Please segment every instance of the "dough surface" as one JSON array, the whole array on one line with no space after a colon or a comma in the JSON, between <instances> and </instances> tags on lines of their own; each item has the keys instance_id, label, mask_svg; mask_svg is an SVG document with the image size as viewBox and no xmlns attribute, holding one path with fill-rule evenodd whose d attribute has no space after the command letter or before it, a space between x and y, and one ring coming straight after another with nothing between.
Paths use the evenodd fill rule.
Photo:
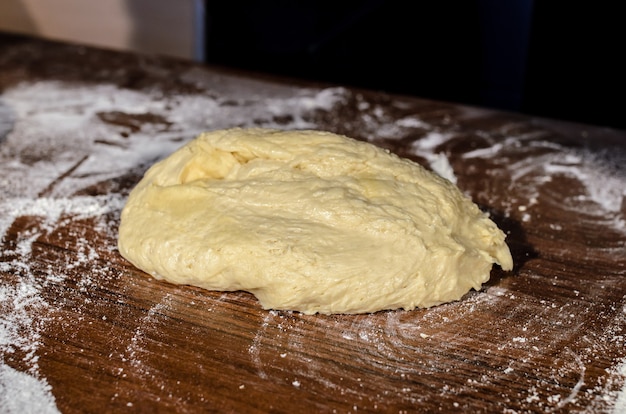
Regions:
<instances>
[{"instance_id":1,"label":"dough surface","mask_svg":"<svg viewBox=\"0 0 626 414\"><path fill-rule=\"evenodd\" d=\"M489 278L493 262L507 270L513 269L512 258L503 233L482 211L453 184L409 160L401 158L371 144L321 131L284 131L264 129L230 129L204 133L149 169L130 195L122 213L118 243L120 253L135 266L158 279L220 291L244 290L253 293L265 309L295 310L305 313L365 313L388 309L428 307L459 299L471 289L479 289Z\"/></svg>"}]
</instances>

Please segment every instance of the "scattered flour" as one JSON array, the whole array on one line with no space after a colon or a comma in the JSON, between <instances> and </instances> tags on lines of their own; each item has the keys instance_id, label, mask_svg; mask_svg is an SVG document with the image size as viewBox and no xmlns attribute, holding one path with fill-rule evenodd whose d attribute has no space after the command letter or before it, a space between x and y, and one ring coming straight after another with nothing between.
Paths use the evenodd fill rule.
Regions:
<instances>
[{"instance_id":1,"label":"scattered flour","mask_svg":"<svg viewBox=\"0 0 626 414\"><path fill-rule=\"evenodd\" d=\"M11 221L20 216L33 216L41 218L40 226L34 231L30 230L20 233L14 249L4 248L0 253L0 271L17 276L13 283L8 282L0 285L0 412L15 413L30 412L43 413L56 412L51 389L41 375L38 363L39 357L37 353L41 345L41 335L56 309L55 304L47 302L42 294L50 283L58 284L66 278L66 273L50 270L44 279L37 277L31 268L32 246L40 237L53 231L62 222L61 217L84 218L98 218L106 213L120 210L123 204L121 197L115 194L107 196L64 198L12 199L5 203L0 203L3 219L0 223L0 241L5 242L6 230ZM83 239L79 241L75 255L65 264L67 271L98 257L89 242ZM9 365L9 361L18 357L28 368L28 372L17 372ZM79 286L86 284L80 281Z\"/></svg>"},{"instance_id":2,"label":"scattered flour","mask_svg":"<svg viewBox=\"0 0 626 414\"><path fill-rule=\"evenodd\" d=\"M529 152L529 157L514 157L517 159L501 166L511 177L511 186L516 188L517 204L509 204L506 212L510 214L516 209L523 212L523 222L532 221L532 209L546 193L545 189L557 177L571 178L583 188L583 192L574 200L552 200L560 208L572 210L580 214L598 217L611 229L626 234L626 219L625 215L626 197L626 172L623 167L626 162L626 153L618 151L611 153L603 153L579 147L572 148L552 142L540 141L524 142L525 137L512 136L500 144L496 144L484 149L475 150L462 155L463 159L481 158L496 159L508 161L510 152Z\"/></svg>"},{"instance_id":3,"label":"scattered flour","mask_svg":"<svg viewBox=\"0 0 626 414\"><path fill-rule=\"evenodd\" d=\"M617 375L621 376L625 384L621 390L618 394L613 407L612 414L621 414L626 413L626 361L624 361L616 367L615 371Z\"/></svg>"},{"instance_id":4,"label":"scattered flour","mask_svg":"<svg viewBox=\"0 0 626 414\"><path fill-rule=\"evenodd\" d=\"M51 414L60 413L57 408L49 386L45 381L23 372L18 371L4 364L0 364L0 411L4 414Z\"/></svg>"},{"instance_id":5,"label":"scattered flour","mask_svg":"<svg viewBox=\"0 0 626 414\"><path fill-rule=\"evenodd\" d=\"M41 375L38 363L41 335L57 305L46 301L42 293L48 283L60 283L68 276L62 271L49 271L45 279L35 277L31 268L32 245L41 237L52 232L66 220L94 218L100 231L112 231L106 222L98 222L105 214L120 211L125 201L123 196L116 193L92 196L74 195L78 191L118 177L122 173L138 167L144 167L169 154L202 131L235 126L252 126L259 122L268 127L312 128L316 125L304 119L308 113L321 110L330 110L345 92L342 88L331 88L320 91L304 89L288 96L283 93L272 94L273 98L254 97L246 93L231 93L228 104L207 96L190 96L165 99L160 95L123 89L113 85L73 85L52 81L26 83L4 90L0 98L0 164L2 168L0 179L0 242L5 246L7 232L16 219L22 216L32 216L40 219L36 230L20 233L14 248L0 250L0 271L17 277L15 282L0 284L0 411L9 413L28 412L56 412L53 391ZM77 254L65 265L68 271L98 257L88 240L78 238ZM138 370L142 331L138 328L133 343L124 351L124 359L134 359ZM20 372L11 367L9 361L17 357L29 372ZM150 115L139 129L133 129L133 115L145 119L146 114ZM82 290L96 281L82 280L77 283ZM284 118L286 114L290 115L286 126Z\"/></svg>"},{"instance_id":6,"label":"scattered flour","mask_svg":"<svg viewBox=\"0 0 626 414\"><path fill-rule=\"evenodd\" d=\"M60 305L47 302L42 294L49 283L62 283L68 275L61 269L36 278L30 266L33 244L69 219L93 218L100 232L112 231L102 217L121 210L125 197L117 193L91 196L77 195L80 191L113 180L130 171L140 171L205 130L254 125L291 129L316 128L316 113L329 113L347 101L351 92L339 87L318 90L283 88L251 94L251 90L269 87L252 82L243 86L213 79L218 97L199 95L166 97L158 93L132 91L112 85L71 85L55 82L24 83L3 91L0 97L0 239L0 273L20 276L0 286L0 412L57 412L53 392L37 363L48 318ZM517 297L504 286L492 286L483 292L468 296L464 301L411 315L395 312L351 318L328 318L325 342L341 338L375 369L384 370L397 380L398 388L384 390L372 396L373 404L393 391L409 404L418 404L424 398L402 382L411 375L449 370L435 354L418 367L410 363L426 341L436 341L448 325L479 312L497 313ZM600 225L626 232L624 213L625 179L591 152L539 141L525 147L525 136L511 135L486 147L456 154L455 165L478 158L508 160L509 151L536 151L527 157L517 157L515 162L494 166L510 174L511 184L519 190L518 198L505 212L522 215L524 224L531 221L543 188L554 176L568 176L578 181L586 190L581 196L592 202L593 214L610 217ZM297 391L314 382L328 389L339 389L347 397L360 397L366 384L358 378L345 378L339 365L329 370L307 353L304 325L310 319L281 312L267 312L247 351L260 379L268 379L273 362L301 357L307 368L286 380ZM577 332L571 312L552 303L542 303L545 314L535 315L521 306L513 311L530 313L525 327L493 326L500 337L485 349L485 353L507 350L525 357L506 362L489 376L460 384L448 384L440 390L441 395L458 395L498 383L503 376L514 377L539 352L542 339L527 332L540 332L546 320L572 327L572 336ZM365 137L401 138L418 130L421 137L410 147L414 154L425 159L433 170L452 182L457 180L449 160L440 148L455 139L455 134L409 115L393 123L381 107L356 96ZM557 383L545 384L538 378L523 397L527 407L563 407L577 399L586 379L585 362L589 356L562 351L562 366L549 373L555 378L571 376L579 380L574 389L563 395ZM170 304L165 296L138 324L132 341L116 351L146 378L157 374L141 364L145 326L156 323L159 311ZM616 394L608 392L626 373L624 362L609 373L608 383L592 391L615 400L614 414L626 410L626 387ZM14 221L25 215L41 219L36 229L22 232L9 250L6 237ZM66 267L85 266L99 254L84 239L76 238L78 253ZM204 70L192 70L182 76L188 82L206 82ZM455 350L464 340L460 334L441 344L442 352ZM98 272L77 283L85 289L97 282ZM17 356L25 372L13 368L9 361ZM553 387L548 400L538 390L548 386ZM132 116L142 119L151 119L133 128ZM604 350L591 346L588 354ZM601 340L612 341L610 331Z\"/></svg>"}]
</instances>

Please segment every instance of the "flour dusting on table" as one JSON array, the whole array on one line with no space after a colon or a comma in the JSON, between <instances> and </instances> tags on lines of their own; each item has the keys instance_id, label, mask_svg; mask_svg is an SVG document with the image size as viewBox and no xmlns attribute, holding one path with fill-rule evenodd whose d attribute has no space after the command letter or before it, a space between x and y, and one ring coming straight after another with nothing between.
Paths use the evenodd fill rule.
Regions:
<instances>
[{"instance_id":1,"label":"flour dusting on table","mask_svg":"<svg viewBox=\"0 0 626 414\"><path fill-rule=\"evenodd\" d=\"M89 241L77 235L74 241L79 254L65 263L66 269L31 269L32 245L62 228L67 221L93 219L95 230L109 235L111 244L104 249L115 250L113 228L104 218L108 214L118 214L126 201L122 194L76 195L84 190L120 176L124 172L139 167L143 168L165 156L204 130L262 122L269 126L282 126L275 121L286 113L293 114L289 125L294 128L309 128L315 126L300 117L312 110L331 109L341 92L338 88L319 92L303 90L300 95L261 100L253 105L224 105L214 98L200 96L174 97L170 100L109 85L69 85L58 82L23 83L17 87L3 91L0 118L0 162L4 166L0 181L0 238L4 246L0 256L0 272L16 276L0 287L0 307L2 314L0 329L0 389L7 398L0 402L0 409L9 410L46 404L53 410L54 402L50 387L41 375L38 362L42 333L59 307L42 294L52 284L63 283L69 271L79 266L91 267L91 275L85 274L79 284L84 288L99 281L94 277L109 277L110 270L93 263L99 257ZM17 234L12 242L7 239L10 226L21 217L33 217L38 223L31 230ZM133 116L140 117L145 114L154 114L140 128L133 129ZM27 367L28 373L16 372L12 365ZM229 99L250 100L249 95ZM23 399L23 395L29 395L39 400ZM128 348L126 352L132 357L134 349Z\"/></svg>"},{"instance_id":2,"label":"flour dusting on table","mask_svg":"<svg viewBox=\"0 0 626 414\"><path fill-rule=\"evenodd\" d=\"M23 84L2 91L0 110L0 271L5 279L0 287L0 411L34 407L43 412L56 412L53 386L47 382L41 361L47 329L52 325L64 327L71 338L73 323L58 316L69 306L85 324L98 306L107 306L123 318L129 305L123 295L101 303L88 292L118 282L120 272L107 264L107 255L115 254L116 226L129 188L154 161L161 159L202 131L238 126L258 126L297 129L334 125L335 132L355 136L394 149L402 139L411 140L409 154L468 191L537 238L582 237L587 228L626 235L625 206L626 178L617 156L536 139L535 133L504 131L497 139L483 131L460 137L445 116L434 115L430 121L406 114L399 119L365 96L342 88L296 89L276 86L269 94L267 84L215 81L204 70L190 70L182 75L187 82L218 84L212 94L167 96L162 93L132 90L113 85L70 84L50 81ZM559 344L578 340L580 326L570 304L528 295L521 283L540 276L524 267L516 279L501 279L455 303L427 310L344 317L311 317L285 312L266 312L255 328L245 357L254 365L258 381L284 381L295 393L320 386L322 390L339 390L348 399L354 399L352 409L373 409L391 393L405 402L419 405L426 397L406 384L420 375L450 373L457 368L445 364L449 353L456 355L461 367L482 364L491 368L483 378L453 377L436 392L463 408L463 395L488 392L500 383L520 384L516 395L498 396L530 411L567 408L586 395L600 408L613 407L616 414L626 403L624 359L615 362L596 383L588 384L590 360L605 353L609 343L624 343L624 310L607 308L597 316L606 330L583 338L585 346L575 352ZM134 375L157 387L164 385L157 369L150 366L144 352L162 319L179 309L171 296L162 295L134 325L130 340L109 344L113 376ZM315 358L310 346L328 347L329 342L346 347L336 349L337 358L355 354L372 369L393 379L393 385L383 390L365 380L364 373L345 371L350 364L332 366ZM45 265L45 260L32 261L41 245L62 238L69 254L58 253L66 262ZM549 222L536 215L542 202L557 211L568 209L581 213L581 223ZM474 183L471 178L473 162L488 162L490 174L509 187L492 187L492 182ZM608 246L587 246L585 250L615 258L623 267L626 247L624 243ZM302 361L306 369L275 379L277 362ZM79 291L74 303L55 302L48 293L66 286ZM352 102L358 109L350 126L338 123L334 114ZM577 299L590 311L601 288L580 292ZM490 327L478 326L481 315L501 314L500 322ZM469 339L483 344L483 356L464 353ZM206 313L215 312L216 304L237 296L225 294L214 300L206 299ZM557 356L558 366L539 368L539 359ZM552 187L566 182L572 190L563 197ZM306 335L311 328L324 333L317 343ZM450 333L450 327L467 322L468 331ZM520 317L525 323L512 327L506 316ZM414 359L433 349L438 350L416 365ZM553 280L554 286L572 290L567 281ZM525 369L535 369L535 378L520 378ZM513 356L503 361L494 357L504 350ZM616 279L606 278L606 290L616 286ZM87 239L86 233L97 237L100 243ZM127 398L121 389L115 399ZM394 106L403 112L402 101ZM474 146L461 146L469 140Z\"/></svg>"}]
</instances>

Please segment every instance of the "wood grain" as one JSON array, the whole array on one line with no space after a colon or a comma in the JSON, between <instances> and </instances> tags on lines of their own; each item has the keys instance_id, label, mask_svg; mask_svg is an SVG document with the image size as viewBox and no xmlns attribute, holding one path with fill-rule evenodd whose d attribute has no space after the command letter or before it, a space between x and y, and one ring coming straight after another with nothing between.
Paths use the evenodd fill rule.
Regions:
<instances>
[{"instance_id":1,"label":"wood grain","mask_svg":"<svg viewBox=\"0 0 626 414\"><path fill-rule=\"evenodd\" d=\"M0 280L5 291L0 309L5 326L17 328L0 345L0 362L48 384L60 412L483 412L610 412L624 392L626 315L626 207L625 132L328 85L316 85L167 60L4 36L0 40L0 116L9 127L0 140L0 201L1 223ZM462 188L507 232L516 267L510 274L494 268L491 279L480 292L470 292L463 300L429 309L326 316L262 310L252 295L242 292L215 292L158 282L126 262L116 250L117 225L124 198L153 161L202 130L237 125L300 127L305 125L364 139L427 165L434 154L446 155Z\"/></svg>"}]
</instances>

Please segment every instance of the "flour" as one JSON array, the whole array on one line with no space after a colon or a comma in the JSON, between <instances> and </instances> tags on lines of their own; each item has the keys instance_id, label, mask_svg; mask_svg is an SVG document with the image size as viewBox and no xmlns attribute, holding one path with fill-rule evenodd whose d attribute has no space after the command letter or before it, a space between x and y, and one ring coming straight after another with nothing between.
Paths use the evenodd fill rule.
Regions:
<instances>
[{"instance_id":1,"label":"flour","mask_svg":"<svg viewBox=\"0 0 626 414\"><path fill-rule=\"evenodd\" d=\"M522 213L522 221L531 222L533 207L540 201L545 201L544 189L558 177L570 179L583 189L578 196L570 200L551 200L557 207L572 210L583 216L591 216L608 229L626 234L625 202L626 192L626 173L623 169L625 153L618 151L611 153L603 153L579 147L570 148L553 142L534 141L529 145L525 145L523 136L510 136L503 143L461 154L464 159L482 158L508 160L508 154L514 151L528 152L529 156L510 163L498 166L511 175L511 186L515 187L518 201L507 206L506 214L514 214L516 209Z\"/></svg>"},{"instance_id":2,"label":"flour","mask_svg":"<svg viewBox=\"0 0 626 414\"><path fill-rule=\"evenodd\" d=\"M617 397L614 404L612 414L621 414L626 412L626 361L622 361L615 369L615 373L620 377L625 384L622 389L618 392Z\"/></svg>"},{"instance_id":3,"label":"flour","mask_svg":"<svg viewBox=\"0 0 626 414\"><path fill-rule=\"evenodd\" d=\"M536 209L542 203L580 213L598 230L626 234L624 215L625 177L620 156L541 140L534 132L515 133L515 127L503 128L497 140L484 131L473 131L482 145L447 151L459 139L453 125L431 123L407 114L397 119L378 105L344 88L299 89L246 80L237 81L196 68L181 75L183 81L199 85L215 85L208 94L167 96L158 91L134 91L110 84L72 84L50 81L25 83L3 90L0 100L0 267L3 280L0 290L0 412L56 412L54 393L41 364L46 329L64 305L46 299L47 289L77 275L76 269L84 269L75 283L80 291L88 291L112 277L112 270L98 260L114 246L92 246L82 234L70 234L70 250L77 253L53 268L33 268L32 256L37 242L75 220L88 220L105 240L115 241L115 218L125 201L125 193L109 186L130 173L130 181L137 181L145 169L203 131L238 126L257 126L299 129L333 125L344 134L343 128L354 128L361 137L388 144L409 137L415 138L409 152L430 164L431 169L462 181L473 161L486 161L492 174L504 177L515 190L515 199L510 199L506 191L483 196L509 218L519 220L525 228L542 223ZM449 331L460 323L476 326L482 313L503 315L501 323L489 327L490 341L483 341L485 357L506 350L515 358L492 361L492 369L485 377L448 383L432 391L445 398L454 398L459 409L466 403L459 395L489 390L503 381L515 381L524 369L535 369L540 359L559 355L561 364L524 379L525 389L516 389L520 395L496 396L502 400L521 404L528 412L573 407L582 396L592 399L592 408L612 407L615 414L626 408L625 365L621 358L595 383L589 384L590 372L585 366L618 340L623 344L624 313L613 319L601 314L607 330L586 338L588 349L572 352L548 345L581 334L572 310L556 302L526 297L536 307L527 307L505 279L460 301L425 311L385 313L355 317L310 317L282 312L266 312L252 336L247 355L259 380L276 380L271 376L280 362L304 362L300 371L280 379L296 392L318 386L323 390L339 392L358 409L373 409L391 395L408 404L419 404L427 397L405 383L414 376L451 372L441 354L462 352L468 333ZM143 353L147 334L158 328L160 312L176 306L163 296L136 325L131 342L111 345L115 361L127 360L116 369L159 383L158 372L145 363ZM309 349L313 344L306 327L324 332L316 346L342 345L338 352L357 356L361 362L393 379L383 389L345 371L347 365L324 365ZM561 177L570 180L577 192L569 199L547 198L549 186ZM338 124L334 112L352 100L359 107L350 127ZM12 228L16 220L31 216L36 224L20 232ZM576 223L553 223L547 229L558 237ZM86 296L74 311L81 318L90 311ZM511 326L506 312L526 322L521 326ZM472 366L468 354L459 354L458 364ZM231 296L224 295L213 301L207 300L208 313L213 305ZM556 325L562 337L547 337ZM589 302L589 311L594 304L581 293L576 299ZM436 343L439 354L424 354ZM623 243L611 253L623 254ZM479 331L473 331L473 340L483 338ZM530 271L519 278L538 277ZM392 105L404 112L401 101ZM558 384L572 382L574 389Z\"/></svg>"},{"instance_id":4,"label":"flour","mask_svg":"<svg viewBox=\"0 0 626 414\"><path fill-rule=\"evenodd\" d=\"M439 153L430 157L429 158L429 164L432 170L439 175L444 178L455 184L457 183L457 178L454 173L454 171L447 157L443 153Z\"/></svg>"},{"instance_id":5,"label":"flour","mask_svg":"<svg viewBox=\"0 0 626 414\"><path fill-rule=\"evenodd\" d=\"M112 228L103 217L120 211L126 198L118 193L84 196L75 194L81 190L118 177L121 172L148 165L165 156L202 131L228 126L247 125L262 122L269 126L284 127L284 114L289 113L288 123L291 128L307 128L315 125L304 119L307 113L329 109L342 99L343 89L337 88L320 91L304 90L290 96L275 94L273 98L256 98L247 94L232 95L228 105L208 96L164 99L157 92L153 94L133 91L110 85L70 85L53 81L34 83L25 83L3 91L0 103L0 163L2 170L0 181L0 239L4 244L6 233L17 218L27 216L39 218L37 229L20 233L15 246L9 250L4 248L0 255L0 271L20 276L15 283L3 283L0 287L0 395L7 398L0 400L0 411L21 412L26 408L39 412L55 412L53 391L41 375L38 363L41 334L59 305L46 301L42 293L49 283L61 284L73 268L90 265L99 256L88 240L78 237L74 240L76 253L65 266L65 271L48 270L44 280L35 276L30 266L33 242L53 232L68 220L94 219L96 232L111 232ZM93 268L77 282L81 291L97 282L93 277L106 277L109 268ZM138 346L142 334L139 328L133 346L126 349L125 358L134 359L134 368L141 369ZM9 365L9 359L18 357L28 368L28 373L18 372ZM145 114L155 114L138 129L133 129L133 116L141 117ZM128 114L118 122L119 114Z\"/></svg>"},{"instance_id":6,"label":"flour","mask_svg":"<svg viewBox=\"0 0 626 414\"><path fill-rule=\"evenodd\" d=\"M50 387L44 380L40 380L26 373L17 371L6 365L0 363L0 412L7 414L22 414L26 413L49 414L60 413L56 407L54 397L52 396Z\"/></svg>"},{"instance_id":7,"label":"flour","mask_svg":"<svg viewBox=\"0 0 626 414\"><path fill-rule=\"evenodd\" d=\"M34 412L55 412L54 399L45 379L41 377L38 351L41 346L41 335L57 309L55 304L47 301L42 294L49 284L58 284L65 280L66 274L51 269L43 280L31 270L32 246L39 238L52 231L63 222L63 217L75 219L98 218L107 213L120 210L122 203L121 197L114 195L98 197L84 197L53 199L48 198L30 199L14 199L7 203L0 204L5 210L4 219L12 220L20 216L36 216L42 219L39 228L20 233L14 250L5 248L0 255L0 271L17 276L15 283L3 283L0 287L0 381L0 394L7 400L0 400L0 411L12 413L22 412L26 406ZM66 272L98 258L97 254L90 246L90 242L84 238L77 240L76 254L65 265ZM28 367L28 372L17 372L8 363L17 358ZM3 237L10 223L0 221ZM79 281L79 286L84 285L89 276Z\"/></svg>"},{"instance_id":8,"label":"flour","mask_svg":"<svg viewBox=\"0 0 626 414\"><path fill-rule=\"evenodd\" d=\"M411 149L418 155L426 156L427 157L431 157L436 149L438 147L452 138L455 135L448 133L443 133L439 131L434 131L430 130L427 134L416 141L411 145ZM419 127L423 127L421 124ZM407 125L406 121L404 124Z\"/></svg>"},{"instance_id":9,"label":"flour","mask_svg":"<svg viewBox=\"0 0 626 414\"><path fill-rule=\"evenodd\" d=\"M14 263L0 262L3 272L13 271L21 273L22 277L16 285L3 284L0 288L0 309L2 317L0 319L0 411L14 413L23 412L24 407L30 407L30 403L52 413L54 399L50 393L50 389L44 378L39 378L38 359L37 351L40 345L40 331L45 323L45 318L39 318L34 309L41 311L47 309L48 305L40 296L41 287L29 273L29 269L27 263L21 261ZM5 363L5 359L19 356L29 367L30 374L16 371ZM24 245L16 251L28 258L30 252L30 246Z\"/></svg>"}]
</instances>

